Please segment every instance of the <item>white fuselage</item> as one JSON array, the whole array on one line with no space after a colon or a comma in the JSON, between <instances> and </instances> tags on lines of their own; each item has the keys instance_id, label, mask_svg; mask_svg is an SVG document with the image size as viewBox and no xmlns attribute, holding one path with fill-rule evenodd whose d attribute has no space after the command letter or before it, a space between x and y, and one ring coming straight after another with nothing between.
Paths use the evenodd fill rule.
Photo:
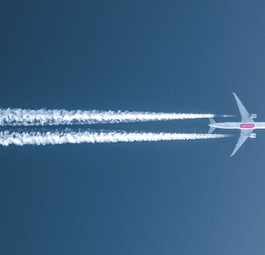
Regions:
<instances>
[{"instance_id":1,"label":"white fuselage","mask_svg":"<svg viewBox=\"0 0 265 255\"><path fill-rule=\"evenodd\" d=\"M246 122L248 123L240 122L225 122L223 123L217 123L209 124L210 127L222 129L238 129L242 130L251 129L265 129L265 122Z\"/></svg>"}]
</instances>

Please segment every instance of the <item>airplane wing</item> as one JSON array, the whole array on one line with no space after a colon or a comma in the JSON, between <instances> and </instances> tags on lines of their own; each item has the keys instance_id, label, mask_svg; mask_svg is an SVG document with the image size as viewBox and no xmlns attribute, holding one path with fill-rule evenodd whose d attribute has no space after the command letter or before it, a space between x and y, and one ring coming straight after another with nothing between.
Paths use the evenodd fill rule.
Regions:
<instances>
[{"instance_id":1,"label":"airplane wing","mask_svg":"<svg viewBox=\"0 0 265 255\"><path fill-rule=\"evenodd\" d=\"M251 133L252 133L253 129L249 129L247 130L241 130L240 136L238 141L231 155L229 156L231 157L235 155L235 154L247 139L247 137L248 139Z\"/></svg>"},{"instance_id":2,"label":"airplane wing","mask_svg":"<svg viewBox=\"0 0 265 255\"><path fill-rule=\"evenodd\" d=\"M246 109L238 97L234 92L233 94L237 103L237 105L239 109L239 111L241 115L241 122L253 122L253 118L252 120L251 116Z\"/></svg>"}]
</instances>

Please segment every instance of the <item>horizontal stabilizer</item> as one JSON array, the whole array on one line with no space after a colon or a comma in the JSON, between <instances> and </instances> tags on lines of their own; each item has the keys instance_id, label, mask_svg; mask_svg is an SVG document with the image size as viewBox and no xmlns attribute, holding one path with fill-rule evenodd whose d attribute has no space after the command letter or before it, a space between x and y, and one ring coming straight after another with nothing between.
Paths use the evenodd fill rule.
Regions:
<instances>
[{"instance_id":1,"label":"horizontal stabilizer","mask_svg":"<svg viewBox=\"0 0 265 255\"><path fill-rule=\"evenodd\" d=\"M215 124L216 122L213 118L209 118L210 125L211 124Z\"/></svg>"},{"instance_id":2,"label":"horizontal stabilizer","mask_svg":"<svg viewBox=\"0 0 265 255\"><path fill-rule=\"evenodd\" d=\"M212 118L209 119L210 125L209 124L210 127L208 133L209 134L213 133L213 132L215 129L216 128L211 126L211 125L216 123L214 119Z\"/></svg>"},{"instance_id":3,"label":"horizontal stabilizer","mask_svg":"<svg viewBox=\"0 0 265 255\"><path fill-rule=\"evenodd\" d=\"M214 132L215 128L216 127L210 127L208 133L208 134L212 134Z\"/></svg>"}]
</instances>

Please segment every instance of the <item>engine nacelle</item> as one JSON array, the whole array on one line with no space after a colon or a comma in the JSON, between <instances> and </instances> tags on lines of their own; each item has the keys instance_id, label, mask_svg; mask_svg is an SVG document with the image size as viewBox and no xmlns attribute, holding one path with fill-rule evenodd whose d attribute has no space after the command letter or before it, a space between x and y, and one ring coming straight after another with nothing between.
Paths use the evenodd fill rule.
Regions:
<instances>
[{"instance_id":1,"label":"engine nacelle","mask_svg":"<svg viewBox=\"0 0 265 255\"><path fill-rule=\"evenodd\" d=\"M257 118L257 114L251 114L251 118L253 119Z\"/></svg>"},{"instance_id":2,"label":"engine nacelle","mask_svg":"<svg viewBox=\"0 0 265 255\"><path fill-rule=\"evenodd\" d=\"M256 138L256 133L251 133L249 137L249 138L253 138L251 139Z\"/></svg>"}]
</instances>

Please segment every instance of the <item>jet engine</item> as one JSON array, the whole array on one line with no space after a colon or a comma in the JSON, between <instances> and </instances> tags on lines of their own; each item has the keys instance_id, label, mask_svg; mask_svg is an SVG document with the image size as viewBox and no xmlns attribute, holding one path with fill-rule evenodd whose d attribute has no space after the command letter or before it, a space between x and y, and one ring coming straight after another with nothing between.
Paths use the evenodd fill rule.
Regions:
<instances>
[{"instance_id":1,"label":"jet engine","mask_svg":"<svg viewBox=\"0 0 265 255\"><path fill-rule=\"evenodd\" d=\"M250 138L256 138L256 133L251 133L249 137Z\"/></svg>"},{"instance_id":2,"label":"jet engine","mask_svg":"<svg viewBox=\"0 0 265 255\"><path fill-rule=\"evenodd\" d=\"M251 118L254 119L258 118L257 117L257 114L251 114Z\"/></svg>"}]
</instances>

